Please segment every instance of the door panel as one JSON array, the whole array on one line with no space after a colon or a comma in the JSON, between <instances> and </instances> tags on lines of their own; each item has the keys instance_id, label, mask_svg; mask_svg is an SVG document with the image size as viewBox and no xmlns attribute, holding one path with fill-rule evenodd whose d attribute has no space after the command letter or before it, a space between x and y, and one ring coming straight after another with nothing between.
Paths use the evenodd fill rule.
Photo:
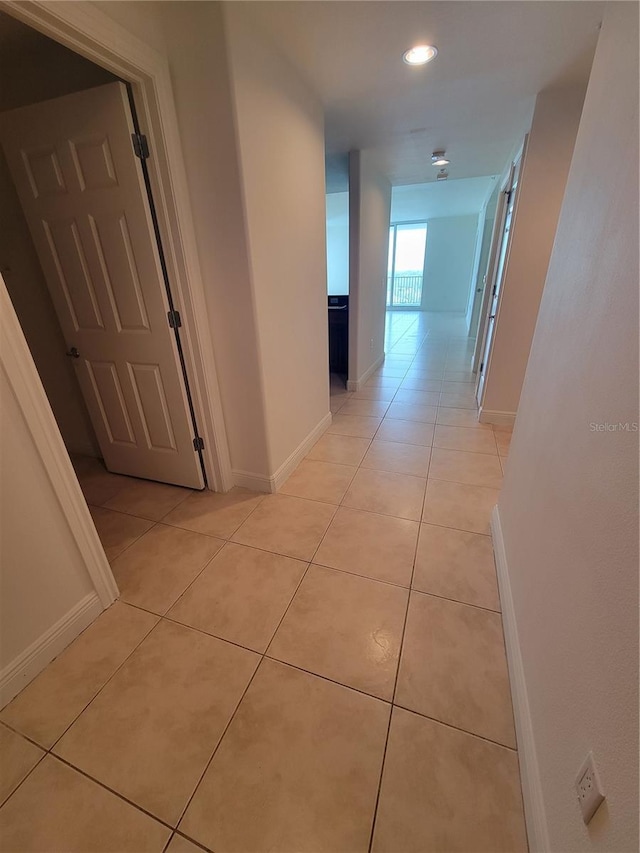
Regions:
<instances>
[{"instance_id":1,"label":"door panel","mask_svg":"<svg viewBox=\"0 0 640 853\"><path fill-rule=\"evenodd\" d=\"M0 136L69 351L74 346L80 354L73 361L107 468L111 471L198 488L205 486L199 459L193 444L193 431L179 358L167 317L169 307L140 164L134 154L131 137L133 127L126 90L122 83L113 83L0 115Z\"/></svg>"},{"instance_id":2,"label":"door panel","mask_svg":"<svg viewBox=\"0 0 640 853\"><path fill-rule=\"evenodd\" d=\"M519 180L523 161L526 154L528 136L525 136L523 150L520 156L513 162L507 188L502 195L500 241L497 249L491 281L492 285L484 326L482 348L482 360L477 383L476 398L480 407L483 403L485 383L490 363L493 341L498 315L503 283L507 266L519 186Z\"/></svg>"}]
</instances>

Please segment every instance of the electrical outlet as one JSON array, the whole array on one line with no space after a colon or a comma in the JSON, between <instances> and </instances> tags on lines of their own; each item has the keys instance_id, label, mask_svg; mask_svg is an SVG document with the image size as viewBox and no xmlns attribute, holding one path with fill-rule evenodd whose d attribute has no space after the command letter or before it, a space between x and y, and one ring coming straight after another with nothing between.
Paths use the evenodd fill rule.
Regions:
<instances>
[{"instance_id":1,"label":"electrical outlet","mask_svg":"<svg viewBox=\"0 0 640 853\"><path fill-rule=\"evenodd\" d=\"M605 798L596 767L592 752L589 752L577 775L575 786L585 825L589 822Z\"/></svg>"}]
</instances>

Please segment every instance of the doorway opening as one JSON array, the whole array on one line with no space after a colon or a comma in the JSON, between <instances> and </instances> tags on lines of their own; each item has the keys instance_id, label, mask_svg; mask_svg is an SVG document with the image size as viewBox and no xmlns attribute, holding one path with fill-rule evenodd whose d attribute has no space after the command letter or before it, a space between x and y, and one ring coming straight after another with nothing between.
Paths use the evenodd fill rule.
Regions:
<instances>
[{"instance_id":1,"label":"doorway opening","mask_svg":"<svg viewBox=\"0 0 640 853\"><path fill-rule=\"evenodd\" d=\"M1 12L0 39L4 46L2 64L6 86L0 99L3 152L0 156L4 237L0 242L0 267L69 454L104 459L110 472L194 488L207 487L203 451L180 333L182 319L174 304L146 160L146 139L140 132L130 83ZM19 70L26 60L31 73L26 77Z\"/></svg>"},{"instance_id":2,"label":"doorway opening","mask_svg":"<svg viewBox=\"0 0 640 853\"><path fill-rule=\"evenodd\" d=\"M388 310L399 309L420 309L422 302L424 274L427 240L427 222L413 222L411 223L394 223L390 225L388 264L387 293L386 306Z\"/></svg>"}]
</instances>

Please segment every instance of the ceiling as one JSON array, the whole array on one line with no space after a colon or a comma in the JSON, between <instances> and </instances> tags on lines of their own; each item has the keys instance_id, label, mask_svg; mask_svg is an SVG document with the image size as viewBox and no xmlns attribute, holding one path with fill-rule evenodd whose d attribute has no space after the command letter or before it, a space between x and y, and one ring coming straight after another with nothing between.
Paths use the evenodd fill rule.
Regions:
<instances>
[{"instance_id":1,"label":"ceiling","mask_svg":"<svg viewBox=\"0 0 640 853\"><path fill-rule=\"evenodd\" d=\"M425 220L433 218L478 214L496 184L496 179L489 177L477 177L473 178L397 186L392 189L391 222L401 222Z\"/></svg>"},{"instance_id":2,"label":"ceiling","mask_svg":"<svg viewBox=\"0 0 640 853\"><path fill-rule=\"evenodd\" d=\"M415 184L436 179L429 157L435 148L445 148L451 160L449 180L499 174L529 125L537 92L547 88L586 84L603 9L602 2L493 0L489 2L406 2L399 0L372 2L279 2L247 0L243 5L266 38L293 64L323 100L326 112L326 143L329 156L360 148L375 149L393 185ZM417 43L436 44L440 54L427 66L409 67L401 61L403 51Z\"/></svg>"}]
</instances>

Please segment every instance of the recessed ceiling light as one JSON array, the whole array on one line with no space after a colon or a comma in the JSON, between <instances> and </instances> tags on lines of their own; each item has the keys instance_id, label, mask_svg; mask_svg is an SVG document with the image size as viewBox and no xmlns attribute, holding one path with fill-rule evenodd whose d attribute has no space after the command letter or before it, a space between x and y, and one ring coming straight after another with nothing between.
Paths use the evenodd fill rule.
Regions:
<instances>
[{"instance_id":1,"label":"recessed ceiling light","mask_svg":"<svg viewBox=\"0 0 640 853\"><path fill-rule=\"evenodd\" d=\"M433 166L446 166L451 162L446 158L445 154L445 150L435 150L432 155L431 161Z\"/></svg>"},{"instance_id":2,"label":"recessed ceiling light","mask_svg":"<svg viewBox=\"0 0 640 853\"><path fill-rule=\"evenodd\" d=\"M434 59L438 52L436 47L429 45L418 45L406 51L403 55L403 61L409 65L423 65Z\"/></svg>"}]
</instances>

